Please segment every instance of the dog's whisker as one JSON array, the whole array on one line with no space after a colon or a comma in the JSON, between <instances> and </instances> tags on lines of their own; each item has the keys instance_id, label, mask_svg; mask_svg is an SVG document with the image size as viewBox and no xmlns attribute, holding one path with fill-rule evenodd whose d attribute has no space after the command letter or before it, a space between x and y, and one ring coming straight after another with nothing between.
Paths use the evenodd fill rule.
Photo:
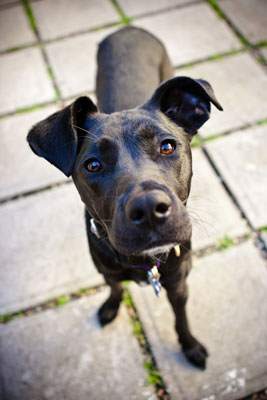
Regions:
<instances>
[{"instance_id":1,"label":"dog's whisker","mask_svg":"<svg viewBox=\"0 0 267 400\"><path fill-rule=\"evenodd\" d=\"M91 137L93 137L97 139L98 139L98 136L92 132L86 129L79 126L73 125L74 127L83 131L91 135ZM85 139L87 136L84 136Z\"/></svg>"}]
</instances>

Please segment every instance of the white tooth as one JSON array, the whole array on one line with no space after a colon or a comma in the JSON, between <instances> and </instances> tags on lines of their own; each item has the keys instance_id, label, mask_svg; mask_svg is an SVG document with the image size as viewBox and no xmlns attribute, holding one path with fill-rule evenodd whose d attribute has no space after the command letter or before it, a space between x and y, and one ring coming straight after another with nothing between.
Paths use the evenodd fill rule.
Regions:
<instances>
[{"instance_id":1,"label":"white tooth","mask_svg":"<svg viewBox=\"0 0 267 400\"><path fill-rule=\"evenodd\" d=\"M175 253L176 257L179 257L180 255L180 246L178 245L177 244L174 248Z\"/></svg>"}]
</instances>

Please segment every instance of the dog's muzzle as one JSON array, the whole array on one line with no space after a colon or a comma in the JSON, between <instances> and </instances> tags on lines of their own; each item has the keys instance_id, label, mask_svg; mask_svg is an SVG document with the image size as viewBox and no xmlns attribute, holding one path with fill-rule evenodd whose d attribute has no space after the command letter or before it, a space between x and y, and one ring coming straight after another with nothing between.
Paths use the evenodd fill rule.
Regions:
<instances>
[{"instance_id":1,"label":"dog's muzzle","mask_svg":"<svg viewBox=\"0 0 267 400\"><path fill-rule=\"evenodd\" d=\"M176 245L186 242L190 239L192 231L189 217L184 206L177 196L166 186L153 181L147 181L131 186L118 200L117 206L114 211L111 228L108 233L109 240L115 249L119 252L126 255L143 255L158 252L167 252Z\"/></svg>"}]
</instances>

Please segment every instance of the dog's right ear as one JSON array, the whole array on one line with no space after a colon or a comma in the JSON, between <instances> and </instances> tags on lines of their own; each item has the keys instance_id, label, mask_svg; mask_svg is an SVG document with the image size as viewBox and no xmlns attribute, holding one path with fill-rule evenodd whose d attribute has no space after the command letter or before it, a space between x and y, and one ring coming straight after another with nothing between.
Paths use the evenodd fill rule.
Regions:
<instances>
[{"instance_id":1,"label":"dog's right ear","mask_svg":"<svg viewBox=\"0 0 267 400\"><path fill-rule=\"evenodd\" d=\"M78 98L76 101L62 110L53 114L44 120L33 126L28 135L27 139L32 150L39 156L43 157L63 172L68 177L72 174L76 158L78 147L78 127L82 127L88 115L97 112L97 108L89 97L84 96Z\"/></svg>"}]
</instances>

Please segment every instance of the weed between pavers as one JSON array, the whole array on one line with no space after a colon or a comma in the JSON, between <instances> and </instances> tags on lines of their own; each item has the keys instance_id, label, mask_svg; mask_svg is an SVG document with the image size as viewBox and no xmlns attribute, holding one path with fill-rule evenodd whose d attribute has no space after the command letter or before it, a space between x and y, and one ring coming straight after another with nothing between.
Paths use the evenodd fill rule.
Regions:
<instances>
[{"instance_id":1,"label":"weed between pavers","mask_svg":"<svg viewBox=\"0 0 267 400\"><path fill-rule=\"evenodd\" d=\"M251 47L251 44L245 36L235 27L221 8L217 1L218 0L207 0L208 3L213 9L220 18L225 20L230 26L241 42L245 47Z\"/></svg>"},{"instance_id":2,"label":"weed between pavers","mask_svg":"<svg viewBox=\"0 0 267 400\"><path fill-rule=\"evenodd\" d=\"M216 243L210 246L197 250L193 250L193 255L194 259L199 259L212 254L219 251L223 251L228 249L229 248L240 244L248 240L252 236L252 232L248 231L247 233L243 235L238 237L232 238L228 235L226 235L222 238L218 238Z\"/></svg>"},{"instance_id":3,"label":"weed between pavers","mask_svg":"<svg viewBox=\"0 0 267 400\"><path fill-rule=\"evenodd\" d=\"M122 23L126 25L129 25L131 23L132 19L132 18L127 17L125 13L123 11L117 1L118 0L110 0L113 5L117 11L121 18Z\"/></svg>"},{"instance_id":4,"label":"weed between pavers","mask_svg":"<svg viewBox=\"0 0 267 400\"><path fill-rule=\"evenodd\" d=\"M23 2L25 12L28 19L29 24L31 28L32 28L35 33L37 33L37 24L32 10L28 2L28 0L22 0L22 4Z\"/></svg>"},{"instance_id":5,"label":"weed between pavers","mask_svg":"<svg viewBox=\"0 0 267 400\"><path fill-rule=\"evenodd\" d=\"M213 8L216 13L221 19L225 19L225 15L221 8L220 7L216 0L208 0L208 4Z\"/></svg>"},{"instance_id":6,"label":"weed between pavers","mask_svg":"<svg viewBox=\"0 0 267 400\"><path fill-rule=\"evenodd\" d=\"M102 290L106 285L99 285L98 287L90 288L83 288L77 291L70 294L65 294L49 300L36 306L32 307L12 313L8 313L1 315L0 313L0 323L5 324L10 322L18 318L23 318L42 312L46 310L53 309L64 306L70 302L70 301L78 299L82 297L87 297L92 295Z\"/></svg>"},{"instance_id":7,"label":"weed between pavers","mask_svg":"<svg viewBox=\"0 0 267 400\"><path fill-rule=\"evenodd\" d=\"M17 113L22 114L20 113L25 113L40 109L44 108L48 105L44 104L36 104L38 105L28 106L30 107L19 108L17 111Z\"/></svg>"},{"instance_id":8,"label":"weed between pavers","mask_svg":"<svg viewBox=\"0 0 267 400\"><path fill-rule=\"evenodd\" d=\"M263 120L258 121L257 125L263 125L267 124L267 119L263 119Z\"/></svg>"},{"instance_id":9,"label":"weed between pavers","mask_svg":"<svg viewBox=\"0 0 267 400\"><path fill-rule=\"evenodd\" d=\"M259 47L263 47L267 46L267 41L262 41L260 42L255 46Z\"/></svg>"},{"instance_id":10,"label":"weed between pavers","mask_svg":"<svg viewBox=\"0 0 267 400\"><path fill-rule=\"evenodd\" d=\"M217 139L223 136L219 134L215 134L210 136L209 136L205 138L200 137L197 135L195 135L192 141L191 146L192 147L199 147L204 143Z\"/></svg>"},{"instance_id":11,"label":"weed between pavers","mask_svg":"<svg viewBox=\"0 0 267 400\"><path fill-rule=\"evenodd\" d=\"M128 282L123 282L124 289L123 302L126 306L132 327L132 332L137 339L142 352L145 358L144 365L148 374L147 377L147 385L153 385L155 391L159 400L170 400L169 394L166 389L162 378L161 373L158 369L153 355L142 325L136 309L128 289Z\"/></svg>"},{"instance_id":12,"label":"weed between pavers","mask_svg":"<svg viewBox=\"0 0 267 400\"><path fill-rule=\"evenodd\" d=\"M217 250L222 251L223 251L234 245L234 239L227 235L226 235L222 238L218 239L218 241L216 245Z\"/></svg>"}]
</instances>

